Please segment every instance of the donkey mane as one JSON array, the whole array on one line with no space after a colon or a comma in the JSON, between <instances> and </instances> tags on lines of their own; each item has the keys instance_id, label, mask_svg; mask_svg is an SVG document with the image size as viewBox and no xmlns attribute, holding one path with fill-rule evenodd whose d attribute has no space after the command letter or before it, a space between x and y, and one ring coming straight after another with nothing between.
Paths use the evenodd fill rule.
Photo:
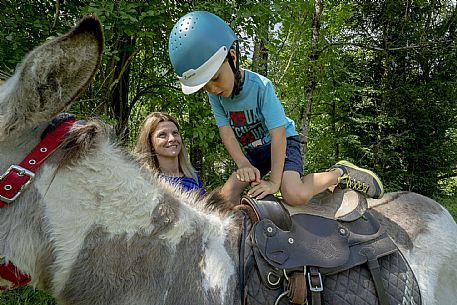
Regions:
<instances>
[{"instance_id":1,"label":"donkey mane","mask_svg":"<svg viewBox=\"0 0 457 305\"><path fill-rule=\"evenodd\" d=\"M71 162L75 162L80 159L83 158L93 150L97 148L97 146L104 142L109 141L115 145L113 139L113 128L109 125L97 119L93 119L89 121L82 121L75 124L67 135L61 147L64 153L63 161L61 165Z\"/></svg>"}]
</instances>

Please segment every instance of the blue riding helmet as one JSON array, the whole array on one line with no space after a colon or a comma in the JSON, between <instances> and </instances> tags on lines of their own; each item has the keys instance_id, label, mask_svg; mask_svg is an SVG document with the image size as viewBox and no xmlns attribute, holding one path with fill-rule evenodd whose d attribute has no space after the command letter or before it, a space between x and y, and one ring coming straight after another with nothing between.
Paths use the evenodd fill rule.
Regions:
<instances>
[{"instance_id":1,"label":"blue riding helmet","mask_svg":"<svg viewBox=\"0 0 457 305\"><path fill-rule=\"evenodd\" d=\"M171 62L181 84L183 93L188 94L196 92L200 89L211 79L221 66L227 56L232 45L238 38L231 28L219 17L209 12L203 11L194 11L185 15L178 20L170 33L168 49Z\"/></svg>"}]
</instances>

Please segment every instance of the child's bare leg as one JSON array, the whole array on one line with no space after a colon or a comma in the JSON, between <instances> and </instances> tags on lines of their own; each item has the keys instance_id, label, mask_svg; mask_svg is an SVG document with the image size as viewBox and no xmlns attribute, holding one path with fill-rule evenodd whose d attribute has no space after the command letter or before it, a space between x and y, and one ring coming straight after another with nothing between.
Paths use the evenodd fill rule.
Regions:
<instances>
[{"instance_id":1,"label":"child's bare leg","mask_svg":"<svg viewBox=\"0 0 457 305\"><path fill-rule=\"evenodd\" d=\"M333 170L328 172L312 173L300 178L300 173L293 171L286 171L283 173L283 177L281 185L281 193L286 203L293 206L306 204L313 196L323 191L332 186L336 185L341 174L340 170Z\"/></svg>"},{"instance_id":2,"label":"child's bare leg","mask_svg":"<svg viewBox=\"0 0 457 305\"><path fill-rule=\"evenodd\" d=\"M221 195L225 197L227 200L235 205L239 204L240 200L240 196L242 192L248 185L248 183L239 181L236 176L236 173L232 173L232 174L222 187L220 191Z\"/></svg>"}]
</instances>

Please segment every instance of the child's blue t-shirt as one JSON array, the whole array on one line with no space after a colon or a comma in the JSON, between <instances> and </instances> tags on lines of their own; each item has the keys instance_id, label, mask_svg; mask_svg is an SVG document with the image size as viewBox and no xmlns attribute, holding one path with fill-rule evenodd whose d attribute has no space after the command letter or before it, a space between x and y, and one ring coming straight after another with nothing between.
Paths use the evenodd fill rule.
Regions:
<instances>
[{"instance_id":1,"label":"child's blue t-shirt","mask_svg":"<svg viewBox=\"0 0 457 305\"><path fill-rule=\"evenodd\" d=\"M272 141L268 130L282 126L286 128L286 137L294 136L298 134L295 128L294 122L285 115L284 109L276 95L271 81L265 77L249 70L244 70L244 83L242 91L232 99L231 96L227 98L208 93L209 99L216 122L218 127L230 125L233 130L236 137L241 145L246 149L251 149L268 144Z\"/></svg>"}]
</instances>

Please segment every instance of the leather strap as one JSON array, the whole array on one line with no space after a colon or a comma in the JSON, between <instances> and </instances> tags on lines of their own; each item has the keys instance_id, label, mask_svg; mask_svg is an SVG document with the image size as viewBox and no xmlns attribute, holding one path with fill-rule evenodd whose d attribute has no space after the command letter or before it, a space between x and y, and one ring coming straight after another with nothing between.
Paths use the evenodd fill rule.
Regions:
<instances>
[{"instance_id":1,"label":"leather strap","mask_svg":"<svg viewBox=\"0 0 457 305\"><path fill-rule=\"evenodd\" d=\"M312 267L312 265L309 269L308 276L309 288L311 292L312 305L320 305L322 304L321 295L322 290L323 292L323 287L322 278L318 268L316 267Z\"/></svg>"},{"instance_id":2,"label":"leather strap","mask_svg":"<svg viewBox=\"0 0 457 305\"><path fill-rule=\"evenodd\" d=\"M306 279L305 281L306 274L305 270L300 271L302 272L293 272L289 277L288 289L289 293L288 292L289 301L294 304L298 304L302 305L307 303L307 294Z\"/></svg>"},{"instance_id":3,"label":"leather strap","mask_svg":"<svg viewBox=\"0 0 457 305\"><path fill-rule=\"evenodd\" d=\"M0 176L0 209L11 203L21 194L34 178L36 172L42 164L59 146L67 133L76 121L74 120L69 120L64 122L63 122L47 134L38 145L34 147L30 153L17 165L11 165L7 171Z\"/></svg>"},{"instance_id":4,"label":"leather strap","mask_svg":"<svg viewBox=\"0 0 457 305\"><path fill-rule=\"evenodd\" d=\"M247 222L246 217L243 217L242 229L241 231L239 247L239 268L238 272L239 274L240 296L241 305L245 305L246 304L245 277L245 271L246 273L245 266L245 242L247 231L246 233L247 227Z\"/></svg>"},{"instance_id":5,"label":"leather strap","mask_svg":"<svg viewBox=\"0 0 457 305\"><path fill-rule=\"evenodd\" d=\"M6 263L4 263L0 264L0 278L9 282L11 282L11 285L5 286L0 286L0 291L3 291L11 289L20 286L24 285L30 282L31 278L26 274L21 272L15 265L10 262Z\"/></svg>"},{"instance_id":6,"label":"leather strap","mask_svg":"<svg viewBox=\"0 0 457 305\"><path fill-rule=\"evenodd\" d=\"M380 267L377 257L373 255L374 251L365 251L365 253L364 253L367 257L368 258L367 263L368 268L370 271L378 297L379 305L388 305L391 303L389 303L387 295L384 284L383 285Z\"/></svg>"}]
</instances>

